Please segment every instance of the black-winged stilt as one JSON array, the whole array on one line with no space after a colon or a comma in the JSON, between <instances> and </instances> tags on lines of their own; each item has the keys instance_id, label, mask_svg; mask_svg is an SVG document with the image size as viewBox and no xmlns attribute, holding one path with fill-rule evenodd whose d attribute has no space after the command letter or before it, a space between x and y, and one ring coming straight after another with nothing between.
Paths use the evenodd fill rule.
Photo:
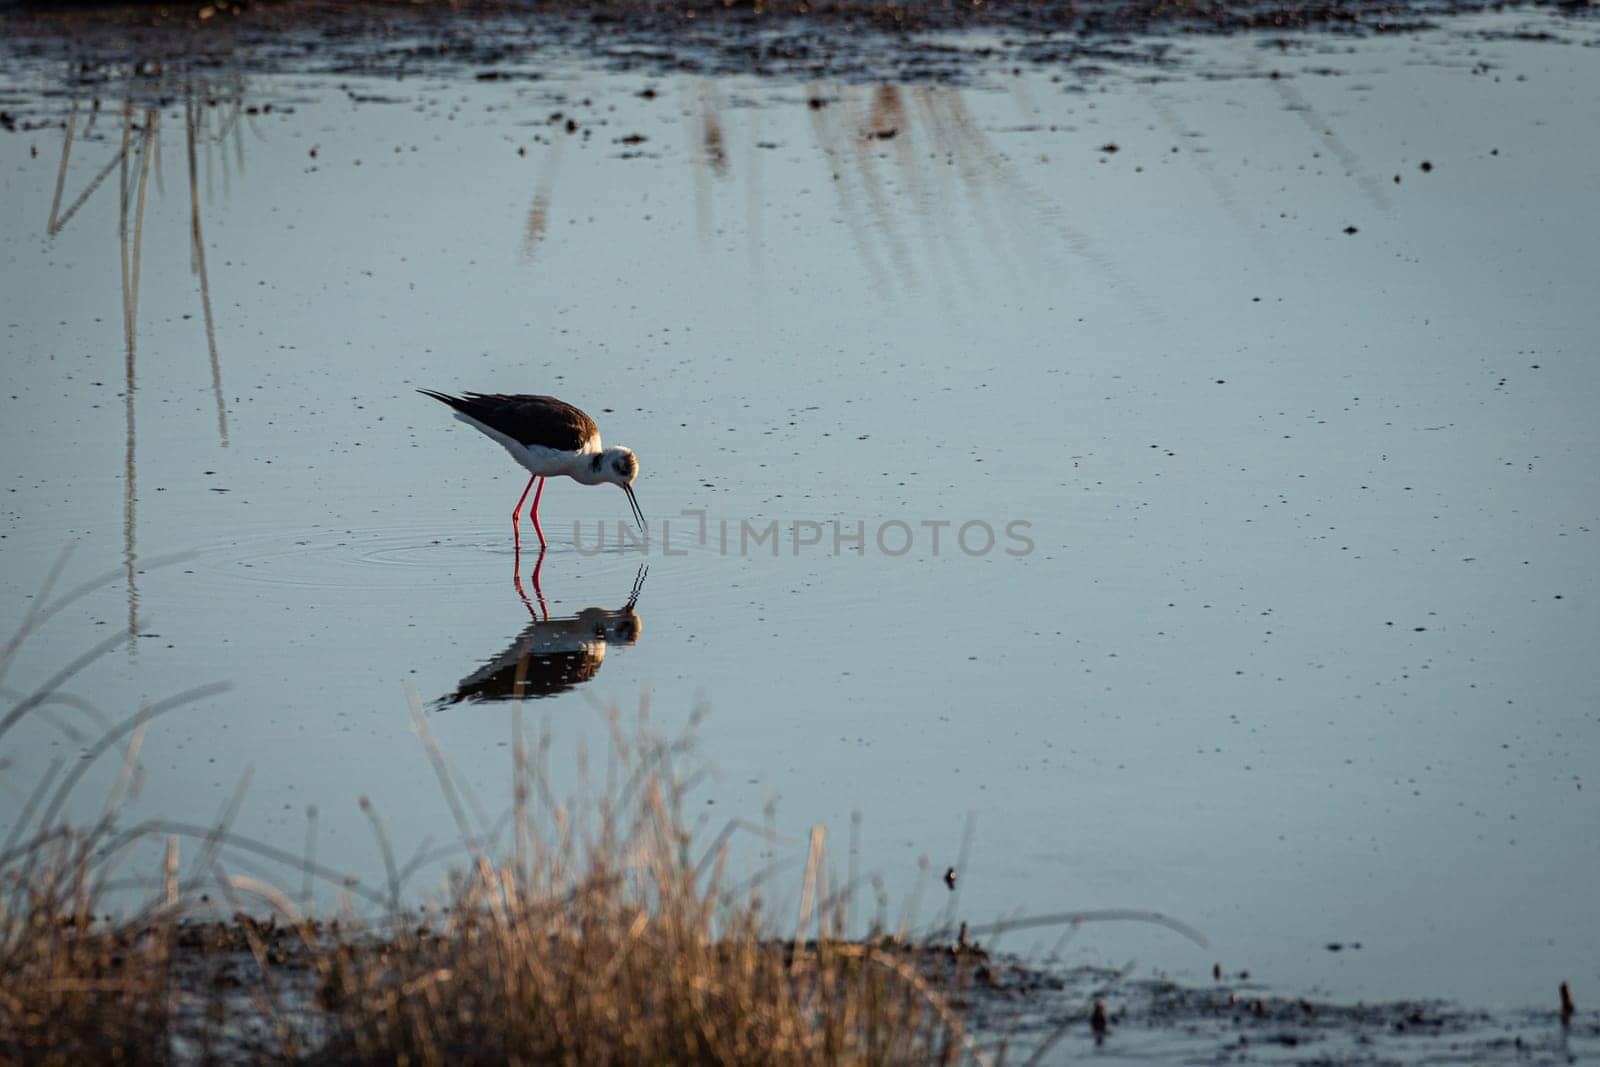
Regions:
<instances>
[{"instance_id":1,"label":"black-winged stilt","mask_svg":"<svg viewBox=\"0 0 1600 1067\"><path fill-rule=\"evenodd\" d=\"M530 471L530 478L513 512L514 545L520 554L519 511L536 481L539 485L529 512L542 549L546 543L537 514L546 477L567 476L584 485L610 483L620 486L627 495L636 520L643 530L646 523L630 485L638 473L638 460L626 446L603 449L596 421L577 407L550 396L464 393L460 397L421 388L418 392L447 404L456 411L456 418L473 426L502 445L522 467Z\"/></svg>"}]
</instances>

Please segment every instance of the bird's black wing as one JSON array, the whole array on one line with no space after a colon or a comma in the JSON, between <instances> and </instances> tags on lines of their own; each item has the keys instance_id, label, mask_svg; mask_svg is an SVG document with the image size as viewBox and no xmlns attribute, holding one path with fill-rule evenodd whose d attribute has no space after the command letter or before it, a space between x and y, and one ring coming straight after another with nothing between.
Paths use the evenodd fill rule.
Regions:
<instances>
[{"instance_id":1,"label":"bird's black wing","mask_svg":"<svg viewBox=\"0 0 1600 1067\"><path fill-rule=\"evenodd\" d=\"M538 446L567 451L582 451L598 439L599 431L593 419L576 407L551 396L466 393L459 397L430 390L417 390L450 406L459 412L526 446Z\"/></svg>"}]
</instances>

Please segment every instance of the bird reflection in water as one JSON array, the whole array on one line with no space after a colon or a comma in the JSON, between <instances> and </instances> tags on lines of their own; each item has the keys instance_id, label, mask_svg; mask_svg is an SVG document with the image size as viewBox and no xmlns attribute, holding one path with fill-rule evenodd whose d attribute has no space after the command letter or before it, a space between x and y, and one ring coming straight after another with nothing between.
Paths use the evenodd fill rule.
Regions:
<instances>
[{"instance_id":1,"label":"bird reflection in water","mask_svg":"<svg viewBox=\"0 0 1600 1067\"><path fill-rule=\"evenodd\" d=\"M590 607L570 616L550 617L547 607L542 613L524 598L533 620L504 650L460 682L453 693L438 700L437 705L551 697L593 679L603 663L609 645L634 645L641 633L641 621L635 609L648 571L641 565L625 604L617 609ZM541 592L538 603L545 605Z\"/></svg>"}]
</instances>

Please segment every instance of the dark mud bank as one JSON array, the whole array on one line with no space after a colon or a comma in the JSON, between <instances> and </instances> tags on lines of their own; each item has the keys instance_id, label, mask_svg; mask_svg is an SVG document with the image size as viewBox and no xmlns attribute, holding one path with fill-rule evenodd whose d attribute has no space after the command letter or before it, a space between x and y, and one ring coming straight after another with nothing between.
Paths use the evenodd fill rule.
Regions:
<instances>
[{"instance_id":1,"label":"dark mud bank","mask_svg":"<svg viewBox=\"0 0 1600 1067\"><path fill-rule=\"evenodd\" d=\"M1066 1065L1091 1054L1140 1063L1208 1063L1253 1062L1337 1064L1564 1064L1590 1062L1600 1053L1600 1018L1593 1012L1564 1013L1555 989L1548 1009L1494 1011L1464 1007L1433 998L1350 1004L1274 994L1245 973L1218 972L1213 984L1200 986L1158 978L1137 979L1106 967L1049 967L974 946L941 948L930 946L907 952L921 974L963 1010L980 1049L1005 1061ZM287 927L241 916L229 921L185 924L178 938L174 979L194 994L220 990L235 1026L233 1047L224 1051L223 1062L246 1062L271 1034L271 1021L247 992L264 978L285 997L282 1006L304 1021L316 1016L324 984L300 937ZM339 937L338 924L315 924L316 937Z\"/></svg>"},{"instance_id":2,"label":"dark mud bank","mask_svg":"<svg viewBox=\"0 0 1600 1067\"><path fill-rule=\"evenodd\" d=\"M1012 1032L1016 1048L1027 1050L1053 1038L1056 1042L1044 1058L1047 1062L1076 1062L1089 1051L1137 1062L1184 1063L1267 1062L1334 1064L1399 1063L1417 1064L1558 1063L1590 1062L1600 1051L1600 1024L1590 1012L1563 1021L1554 989L1549 1010L1493 1011L1461 1007L1444 1001L1415 999L1353 1004L1276 995L1242 977L1221 976L1212 987L1196 987L1161 979L1135 980L1089 967L1051 974L1017 967L998 983L996 990L1012 999L987 998L975 1008L980 1027Z\"/></svg>"},{"instance_id":3,"label":"dark mud bank","mask_svg":"<svg viewBox=\"0 0 1600 1067\"><path fill-rule=\"evenodd\" d=\"M1579 18L1597 10L1586 0L1534 5L1508 5L1477 0L1336 0L1318 3L1209 3L1157 0L902 4L869 0L838 0L832 3L727 4L697 0L681 4L600 4L485 3L466 6L330 3L307 0L246 4L224 1L171 5L11 4L0 11L11 55L77 64L85 81L105 75L109 68L150 77L180 69L392 76L457 72L484 79L538 79L540 59L554 50L581 53L606 68L658 73L751 74L807 79L957 81L1004 64L1060 64L1090 76L1104 63L1164 63L1173 44L1186 35L1271 30L1290 36L1310 32L1363 36L1417 31L1450 16L1521 6L1555 8Z\"/></svg>"}]
</instances>

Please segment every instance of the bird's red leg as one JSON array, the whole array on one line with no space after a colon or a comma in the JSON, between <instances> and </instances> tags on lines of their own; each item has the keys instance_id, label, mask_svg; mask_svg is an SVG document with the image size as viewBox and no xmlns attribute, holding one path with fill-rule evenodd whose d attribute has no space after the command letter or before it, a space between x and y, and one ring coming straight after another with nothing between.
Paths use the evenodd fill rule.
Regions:
<instances>
[{"instance_id":1,"label":"bird's red leg","mask_svg":"<svg viewBox=\"0 0 1600 1067\"><path fill-rule=\"evenodd\" d=\"M534 482L539 476L531 475L526 486L513 511L514 549L520 554L520 536L518 528L519 514L522 506L527 497L528 493L533 487Z\"/></svg>"},{"instance_id":2,"label":"bird's red leg","mask_svg":"<svg viewBox=\"0 0 1600 1067\"><path fill-rule=\"evenodd\" d=\"M549 615L540 584L540 573L546 550L546 542L539 523L537 512L545 478L532 474L513 512L514 546L514 584L519 595L537 622L539 617L525 593L520 574L520 536L518 532L518 518L522 506L535 481L539 483L530 512L540 543L540 552L532 576L537 598L547 620Z\"/></svg>"},{"instance_id":3,"label":"bird's red leg","mask_svg":"<svg viewBox=\"0 0 1600 1067\"><path fill-rule=\"evenodd\" d=\"M541 548L541 565L543 552L546 543L539 520L538 513L539 503L546 479L540 476L538 489L534 495L534 500L530 512L530 517L534 523L535 531L538 536Z\"/></svg>"}]
</instances>

